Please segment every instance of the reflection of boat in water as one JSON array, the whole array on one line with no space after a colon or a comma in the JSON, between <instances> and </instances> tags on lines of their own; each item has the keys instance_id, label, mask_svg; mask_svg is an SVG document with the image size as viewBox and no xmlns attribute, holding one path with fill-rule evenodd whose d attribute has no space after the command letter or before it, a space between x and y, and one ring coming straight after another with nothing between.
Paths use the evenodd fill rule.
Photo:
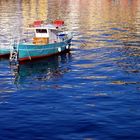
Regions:
<instances>
[{"instance_id":1,"label":"reflection of boat in water","mask_svg":"<svg viewBox=\"0 0 140 140\"><path fill-rule=\"evenodd\" d=\"M24 84L26 81L26 85L28 82L35 81L37 82L42 81L47 81L52 79L56 79L60 77L70 69L65 65L65 67L63 67L63 64L65 64L69 61L71 57L70 53L63 53L63 54L50 57L46 59L40 60L39 60L35 62L30 61L30 62L20 65L19 66L16 70L14 69L13 68L13 72L15 76L15 84L20 85Z\"/></svg>"}]
</instances>

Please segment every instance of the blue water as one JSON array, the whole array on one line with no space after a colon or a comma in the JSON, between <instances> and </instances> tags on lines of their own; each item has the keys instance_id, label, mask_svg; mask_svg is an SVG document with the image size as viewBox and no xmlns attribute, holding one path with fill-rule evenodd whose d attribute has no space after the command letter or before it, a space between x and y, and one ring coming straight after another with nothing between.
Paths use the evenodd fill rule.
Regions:
<instances>
[{"instance_id":1,"label":"blue water","mask_svg":"<svg viewBox=\"0 0 140 140\"><path fill-rule=\"evenodd\" d=\"M33 62L26 63L15 68L10 66L8 59L0 58L0 140L88 140L140 140L140 134L140 60L140 0L133 1L127 0L110 1L106 0L102 1L95 0L91 1L51 0L42 0L39 5L38 1L25 1L19 2L18 0L12 1L6 1L2 0L0 3L0 27L1 31L0 36L0 44L3 44L3 37L5 37L5 41L10 42L9 39L14 38L19 36L22 29L16 27L23 27L31 21L37 19L49 18L53 20L57 16L63 18L66 22L66 29L72 30L74 35L70 52L64 54ZM10 9L5 9L6 5L10 5ZM20 31L15 34L13 30Z\"/></svg>"}]
</instances>

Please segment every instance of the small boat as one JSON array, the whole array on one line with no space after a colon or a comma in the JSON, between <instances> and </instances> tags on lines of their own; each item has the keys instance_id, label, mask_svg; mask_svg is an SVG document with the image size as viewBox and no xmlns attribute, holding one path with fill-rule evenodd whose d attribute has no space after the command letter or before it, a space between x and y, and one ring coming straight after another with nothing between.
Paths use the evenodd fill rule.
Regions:
<instances>
[{"instance_id":1,"label":"small boat","mask_svg":"<svg viewBox=\"0 0 140 140\"><path fill-rule=\"evenodd\" d=\"M51 24L45 24L41 21L35 21L28 29L30 34L32 31L33 37L28 39L24 39L15 45L14 46L12 51L10 55L10 60L17 58L18 62L26 61L50 56L64 52L70 50L70 46L72 38L72 34L71 33L67 31L63 31L62 28L64 21L60 20L56 20ZM15 58L15 53L16 52L17 52L17 56ZM14 52L15 49L16 51Z\"/></svg>"}]
</instances>

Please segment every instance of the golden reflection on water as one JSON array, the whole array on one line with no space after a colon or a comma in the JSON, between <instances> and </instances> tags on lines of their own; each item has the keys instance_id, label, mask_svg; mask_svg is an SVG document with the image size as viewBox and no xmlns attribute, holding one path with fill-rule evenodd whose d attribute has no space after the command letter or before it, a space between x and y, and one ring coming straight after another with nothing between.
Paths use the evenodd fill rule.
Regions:
<instances>
[{"instance_id":1,"label":"golden reflection on water","mask_svg":"<svg viewBox=\"0 0 140 140\"><path fill-rule=\"evenodd\" d=\"M11 11L17 10L21 10L22 19L23 21L23 25L27 25L28 24L34 20L43 20L49 18L53 19L57 18L61 18L69 21L66 23L70 24L74 26L75 23L83 28L83 26L89 27L93 27L93 25L98 26L102 24L108 24L108 22L123 23L127 22L128 23L132 24L136 22L139 18L140 4L140 0L101 0L103 1L97 0L46 0L40 0L42 1L36 0L29 0L31 1L24 0L20 1L22 2L14 1L8 1L0 0L0 5L2 5L0 8L0 13L4 14L5 13L1 11L5 11L6 16L10 15ZM7 5L13 5L8 8L4 8L7 7ZM77 24L79 22L81 24Z\"/></svg>"},{"instance_id":2,"label":"golden reflection on water","mask_svg":"<svg viewBox=\"0 0 140 140\"><path fill-rule=\"evenodd\" d=\"M112 28L117 27L123 28L129 31L129 33L139 34L140 32L139 22L140 18L140 0L39 0L34 0L26 1L28 0L23 0L19 2L18 0L13 1L7 0L8 1L2 0L0 2L0 15L2 19L0 22L1 26L0 28L14 28L11 30L19 30L20 27L25 27L29 24L33 22L35 20L46 20L48 19L53 20L59 18L64 20L68 29L75 31L80 32L86 33L86 36L97 35L99 34L99 30L109 31L108 29ZM127 36L129 35L124 32L122 32L119 36L122 40L126 41L132 39L134 39ZM118 35L114 34L112 38L118 39ZM88 30L93 30L92 32L88 32ZM138 38L135 38L135 40L138 40ZM9 5L8 9L7 5ZM10 32L9 30L8 33Z\"/></svg>"},{"instance_id":3,"label":"golden reflection on water","mask_svg":"<svg viewBox=\"0 0 140 140\"><path fill-rule=\"evenodd\" d=\"M101 0L103 1L95 0L82 0L80 3L80 9L81 15L86 15L84 16L80 16L82 17L81 19L84 23L86 25L89 27L92 27L93 25L100 26L100 24L110 24L107 22L114 22L115 24L118 23L130 23L130 24L134 23L137 18L137 14L138 10L140 7L138 6L140 1L138 0L131 1L127 0Z\"/></svg>"},{"instance_id":4,"label":"golden reflection on water","mask_svg":"<svg viewBox=\"0 0 140 140\"><path fill-rule=\"evenodd\" d=\"M22 7L23 23L24 26L26 26L30 23L31 23L35 20L45 20L47 19L48 11L48 1L46 0L36 1L38 0L31 0L27 2L28 1L23 0L21 5Z\"/></svg>"},{"instance_id":5,"label":"golden reflection on water","mask_svg":"<svg viewBox=\"0 0 140 140\"><path fill-rule=\"evenodd\" d=\"M139 33L140 28L138 20L140 19L140 14L139 16L140 10L140 0L130 1L132 0L101 0L103 1L95 0L92 1L88 0L87 1L81 0L80 3L80 29L78 30L85 32L86 30L86 36L90 35L88 36L94 35L94 36L92 40L93 42L88 44L88 47L95 46L102 46L106 45L106 41L100 41L100 44L96 42L99 39L95 38L95 35L98 36L102 37L101 34L107 34L111 36L109 36L103 37L107 40L108 39L112 39L125 42L132 41L137 41L140 39L134 35Z\"/></svg>"}]
</instances>

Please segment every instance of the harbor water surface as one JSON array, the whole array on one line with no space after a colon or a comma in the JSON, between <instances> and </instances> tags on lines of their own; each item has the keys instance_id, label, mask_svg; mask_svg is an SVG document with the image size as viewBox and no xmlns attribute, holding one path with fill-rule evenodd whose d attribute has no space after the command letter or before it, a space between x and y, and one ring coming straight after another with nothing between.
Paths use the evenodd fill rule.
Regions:
<instances>
[{"instance_id":1,"label":"harbor water surface","mask_svg":"<svg viewBox=\"0 0 140 140\"><path fill-rule=\"evenodd\" d=\"M140 140L140 0L40 0L21 0L0 0L0 46L10 47L11 40L22 38L22 30L35 20L48 20L52 21L56 19L63 19L65 22L65 28L73 32L73 38L70 52L41 60L33 62L26 63L17 67L10 66L8 59L0 58L0 140L88 140Z\"/></svg>"}]
</instances>

